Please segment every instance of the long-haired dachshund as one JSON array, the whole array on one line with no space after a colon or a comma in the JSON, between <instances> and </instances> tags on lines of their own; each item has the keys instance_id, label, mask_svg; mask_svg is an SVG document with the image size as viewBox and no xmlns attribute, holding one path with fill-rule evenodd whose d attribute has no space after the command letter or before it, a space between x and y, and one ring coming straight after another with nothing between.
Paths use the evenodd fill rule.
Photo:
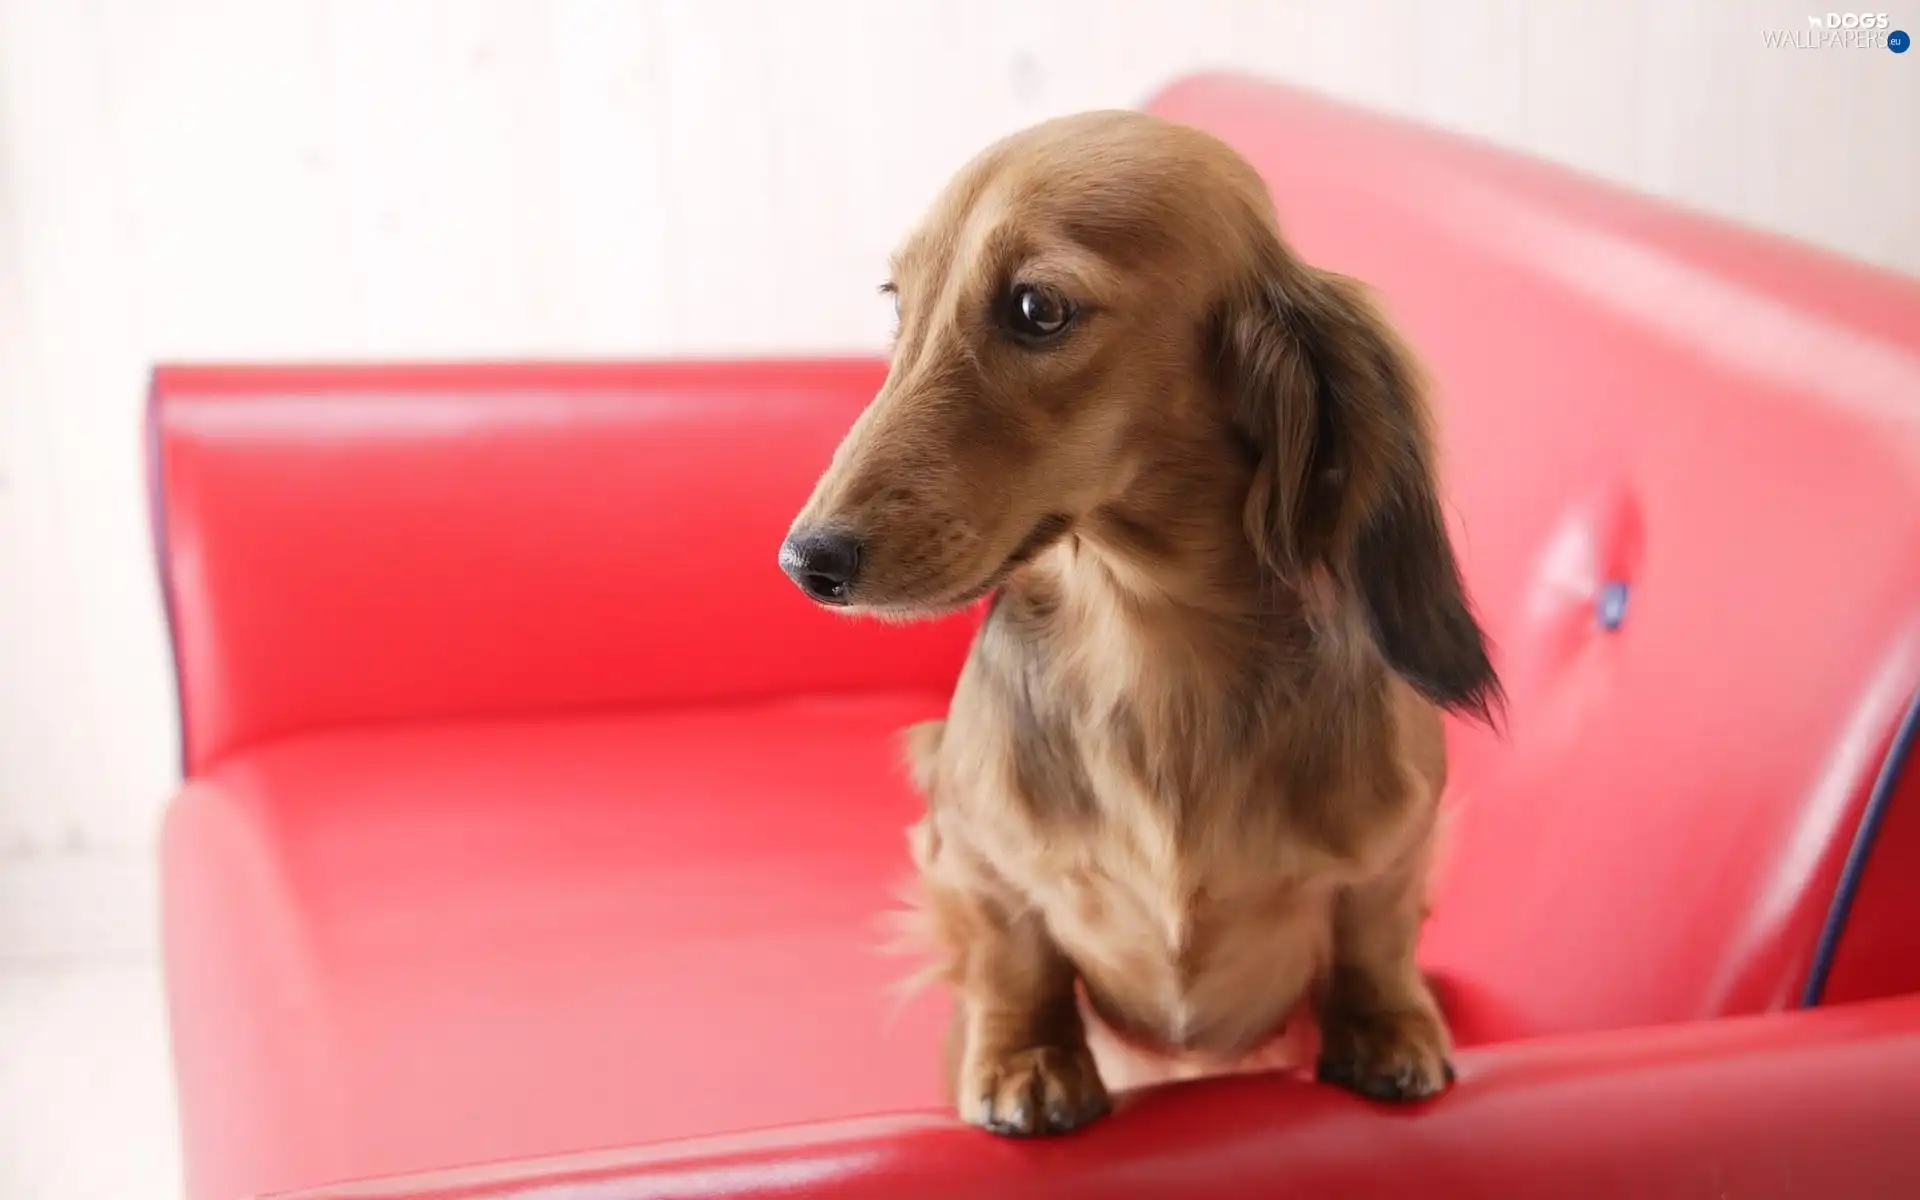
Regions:
<instances>
[{"instance_id":1,"label":"long-haired dachshund","mask_svg":"<svg viewBox=\"0 0 1920 1200\"><path fill-rule=\"evenodd\" d=\"M1441 709L1492 721L1502 693L1464 592L1438 501L1428 416L1415 363L1354 281L1304 265L1280 238L1267 189L1247 162L1211 136L1145 115L1105 111L1047 122L992 145L957 175L891 263L899 324L886 384L845 438L782 546L781 565L815 601L884 617L930 616L994 595L944 720L909 730L910 760L928 809L911 838L942 973L957 999L948 1077L961 1116L1000 1134L1067 1132L1108 1111L1108 1092L1089 1041L1178 1061L1228 1065L1272 1044L1298 1010L1319 1027L1318 1077L1378 1098L1428 1098L1450 1081L1448 1030L1414 958L1445 770Z\"/></svg>"}]
</instances>

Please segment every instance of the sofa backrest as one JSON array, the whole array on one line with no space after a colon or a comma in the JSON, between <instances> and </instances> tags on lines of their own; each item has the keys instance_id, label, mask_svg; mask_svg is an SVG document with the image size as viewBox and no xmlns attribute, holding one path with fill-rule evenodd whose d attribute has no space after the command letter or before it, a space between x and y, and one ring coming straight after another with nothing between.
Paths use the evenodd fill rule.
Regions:
<instances>
[{"instance_id":1,"label":"sofa backrest","mask_svg":"<svg viewBox=\"0 0 1920 1200\"><path fill-rule=\"evenodd\" d=\"M161 369L156 373L149 421L157 539L173 637L188 774L262 739L375 722L493 717L653 704L749 700L874 689L943 689L951 685L970 633L968 620L886 631L814 608L777 569L779 542L837 441L885 376L879 361Z\"/></svg>"},{"instance_id":2,"label":"sofa backrest","mask_svg":"<svg viewBox=\"0 0 1920 1200\"><path fill-rule=\"evenodd\" d=\"M1536 162L1250 80L1195 78L1170 87L1150 108L1215 133L1244 153L1269 181L1284 232L1307 260L1367 280L1434 374L1456 536L1513 705L1505 739L1456 726L1450 839L1425 952L1461 1008L1467 1039L1778 1008L1798 1001L1874 778L1920 675L1920 284L1787 242L1687 214ZM1907 921L1904 950L1920 950L1920 923ZM1894 890L1913 912L1920 880Z\"/></svg>"}]
</instances>

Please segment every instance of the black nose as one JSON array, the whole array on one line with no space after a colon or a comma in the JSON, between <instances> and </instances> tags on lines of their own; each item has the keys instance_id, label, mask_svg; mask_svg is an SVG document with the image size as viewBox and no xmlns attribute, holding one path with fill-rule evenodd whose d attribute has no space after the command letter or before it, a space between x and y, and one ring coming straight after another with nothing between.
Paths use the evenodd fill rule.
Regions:
<instances>
[{"instance_id":1,"label":"black nose","mask_svg":"<svg viewBox=\"0 0 1920 1200\"><path fill-rule=\"evenodd\" d=\"M860 542L855 538L842 533L807 531L789 536L780 552L780 567L812 598L820 603L837 605L848 604L850 587L859 570L861 558Z\"/></svg>"}]
</instances>

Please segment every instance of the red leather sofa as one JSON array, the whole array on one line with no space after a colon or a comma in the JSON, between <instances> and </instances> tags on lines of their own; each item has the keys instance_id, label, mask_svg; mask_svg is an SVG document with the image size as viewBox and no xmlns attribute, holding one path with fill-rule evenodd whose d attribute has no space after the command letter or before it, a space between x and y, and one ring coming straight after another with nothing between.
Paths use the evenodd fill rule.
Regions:
<instances>
[{"instance_id":1,"label":"red leather sofa","mask_svg":"<svg viewBox=\"0 0 1920 1200\"><path fill-rule=\"evenodd\" d=\"M1084 1136L1016 1145L957 1126L938 1110L938 996L895 1007L887 986L907 965L877 952L916 803L898 766L893 731L941 708L971 632L968 619L907 629L844 621L808 605L775 567L779 537L840 434L883 378L878 361L347 367L163 367L150 416L156 531L179 675L185 773L164 834L165 951L190 1196L222 1200L308 1189L323 1197L690 1196L1920 1196L1920 773L1906 764L1920 674L1920 285L1676 210L1531 161L1247 80L1196 77L1161 93L1152 107L1225 136L1268 175L1288 234L1310 259L1369 279L1435 374L1458 542L1513 702L1506 737L1454 728L1456 819L1425 952L1463 1042L1455 1091L1407 1111L1283 1077L1204 1082L1137 1097Z\"/></svg>"}]
</instances>

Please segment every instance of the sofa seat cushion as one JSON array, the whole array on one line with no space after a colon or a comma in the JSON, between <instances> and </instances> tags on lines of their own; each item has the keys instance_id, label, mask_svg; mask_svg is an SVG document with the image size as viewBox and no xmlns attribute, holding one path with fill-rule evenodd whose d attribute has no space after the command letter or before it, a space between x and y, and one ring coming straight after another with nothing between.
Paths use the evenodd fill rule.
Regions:
<instances>
[{"instance_id":1,"label":"sofa seat cushion","mask_svg":"<svg viewBox=\"0 0 1920 1200\"><path fill-rule=\"evenodd\" d=\"M264 744L189 784L171 811L165 838L167 962L185 1121L193 1194L236 1197L360 1176L935 1104L939 1098L939 1002L933 997L900 1009L889 986L914 965L884 953L882 920L909 868L902 830L920 811L900 765L896 730L941 709L939 696L886 695L710 709L338 732Z\"/></svg>"}]
</instances>

